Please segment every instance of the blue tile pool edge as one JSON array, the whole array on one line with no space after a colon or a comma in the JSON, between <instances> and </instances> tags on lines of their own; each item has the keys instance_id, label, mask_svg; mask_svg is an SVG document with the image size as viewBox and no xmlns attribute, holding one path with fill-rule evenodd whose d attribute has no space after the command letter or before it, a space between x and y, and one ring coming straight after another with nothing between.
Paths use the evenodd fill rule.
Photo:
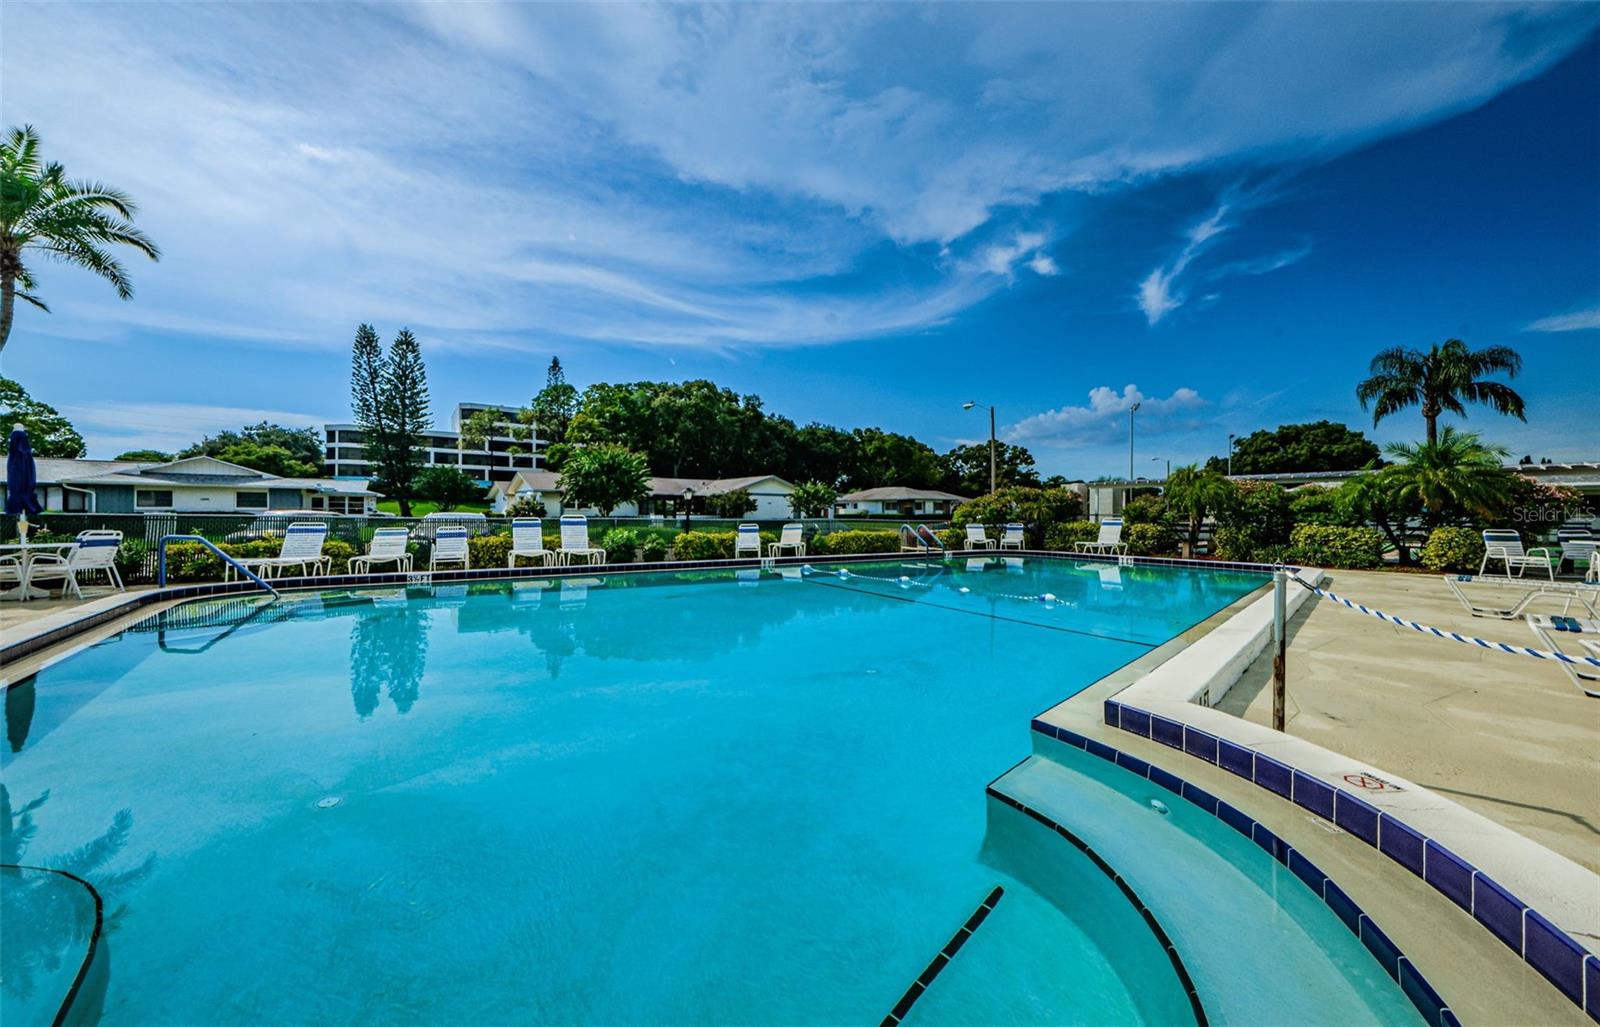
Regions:
<instances>
[{"instance_id":1,"label":"blue tile pool edge","mask_svg":"<svg viewBox=\"0 0 1600 1027\"><path fill-rule=\"evenodd\" d=\"M1037 733L1095 755L1163 787L1225 823L1263 849L1317 895L1363 945L1385 971L1398 984L1430 1027L1457 1027L1459 1021L1420 972L1368 915L1327 874L1265 826L1229 803L1163 769L1077 733L1035 718L1031 727Z\"/></svg>"},{"instance_id":2,"label":"blue tile pool edge","mask_svg":"<svg viewBox=\"0 0 1600 1027\"><path fill-rule=\"evenodd\" d=\"M1473 864L1436 841L1376 807L1259 752L1115 700L1104 701L1105 724L1206 760L1207 750L1216 754L1209 762L1347 831L1423 880L1465 912L1572 1001L1595 1022L1600 1023L1600 959ZM1085 749L1083 737L1035 719L1034 730ZM1517 930L1510 929L1496 913L1512 912ZM1192 747L1188 738L1201 736ZM1428 853L1436 853L1430 868Z\"/></svg>"}]
</instances>

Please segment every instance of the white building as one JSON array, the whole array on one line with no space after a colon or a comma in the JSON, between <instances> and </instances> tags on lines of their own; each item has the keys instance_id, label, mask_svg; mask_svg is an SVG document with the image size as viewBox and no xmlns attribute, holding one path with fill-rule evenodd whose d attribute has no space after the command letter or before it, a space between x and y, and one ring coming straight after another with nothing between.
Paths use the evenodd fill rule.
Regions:
<instances>
[{"instance_id":1,"label":"white building","mask_svg":"<svg viewBox=\"0 0 1600 1027\"><path fill-rule=\"evenodd\" d=\"M867 489L841 495L836 501L836 512L842 516L891 516L947 518L959 504L967 502L968 498L938 490L891 486Z\"/></svg>"},{"instance_id":2,"label":"white building","mask_svg":"<svg viewBox=\"0 0 1600 1027\"><path fill-rule=\"evenodd\" d=\"M650 495L637 504L629 503L614 510L611 515L620 517L647 516L677 517L681 514L687 490L695 501L740 490L748 491L756 509L741 516L756 520L781 520L793 516L789 500L795 485L774 475L756 475L726 479L697 479L654 477L650 478ZM527 498L544 504L546 516L554 517L566 512L594 515L599 512L591 508L568 509L563 506L558 473L544 470L517 471L508 482L494 484L490 489L491 512L502 513L518 499ZM694 513L703 513L703 502L694 502Z\"/></svg>"},{"instance_id":3,"label":"white building","mask_svg":"<svg viewBox=\"0 0 1600 1027\"><path fill-rule=\"evenodd\" d=\"M455 466L485 485L508 481L517 470L535 470L539 465L537 425L529 425L530 439L519 441L509 433L520 411L515 407L477 403L457 404L452 414L450 431L437 430L428 432L424 440L424 461L427 466ZM325 424L325 473L332 478L372 478L375 472L366 459L361 431L356 424ZM460 435L461 426L474 414L486 409L504 415L503 433L487 439L487 448L465 448Z\"/></svg>"},{"instance_id":4,"label":"white building","mask_svg":"<svg viewBox=\"0 0 1600 1027\"><path fill-rule=\"evenodd\" d=\"M36 459L37 485L35 492L46 512L123 514L169 512L198 513L257 513L272 510L312 510L343 514L374 514L379 496L369 488L367 481L280 477L210 457L198 456L163 463L43 458Z\"/></svg>"}]
</instances>

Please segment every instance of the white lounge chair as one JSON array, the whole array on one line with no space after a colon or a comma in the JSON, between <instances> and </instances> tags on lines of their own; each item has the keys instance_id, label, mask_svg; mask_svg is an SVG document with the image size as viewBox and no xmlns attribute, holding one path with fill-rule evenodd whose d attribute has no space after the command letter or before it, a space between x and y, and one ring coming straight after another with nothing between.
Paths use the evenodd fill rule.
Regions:
<instances>
[{"instance_id":1,"label":"white lounge chair","mask_svg":"<svg viewBox=\"0 0 1600 1027\"><path fill-rule=\"evenodd\" d=\"M1542 597L1563 600L1563 613L1569 612L1573 602L1579 603L1593 616L1600 615L1600 588L1593 584L1565 581L1551 581L1500 576L1449 575L1444 577L1446 585L1472 616L1516 619L1534 602Z\"/></svg>"},{"instance_id":2,"label":"white lounge chair","mask_svg":"<svg viewBox=\"0 0 1600 1027\"><path fill-rule=\"evenodd\" d=\"M751 523L745 523L738 525L735 542L734 557L739 558L747 554L755 556L759 558L761 554L761 544L758 525Z\"/></svg>"},{"instance_id":3,"label":"white lounge chair","mask_svg":"<svg viewBox=\"0 0 1600 1027\"><path fill-rule=\"evenodd\" d=\"M235 558L237 563L256 572L263 577L275 576L278 570L292 567L298 569L302 575L313 576L326 572L331 566L331 558L323 555L322 550L328 531L328 525L320 522L293 522L285 530L277 557ZM224 580L230 580L234 568L224 561Z\"/></svg>"},{"instance_id":4,"label":"white lounge chair","mask_svg":"<svg viewBox=\"0 0 1600 1027\"><path fill-rule=\"evenodd\" d=\"M603 564L606 559L606 551L602 548L594 547L590 544L587 517L582 515L562 515L560 522L560 550L558 558L562 564L569 565L580 558L587 564Z\"/></svg>"},{"instance_id":5,"label":"white lounge chair","mask_svg":"<svg viewBox=\"0 0 1600 1027\"><path fill-rule=\"evenodd\" d=\"M1094 541L1077 542L1075 549L1079 552L1118 554L1126 550L1121 540L1123 525L1122 518L1106 518L1100 522L1098 538Z\"/></svg>"},{"instance_id":6,"label":"white lounge chair","mask_svg":"<svg viewBox=\"0 0 1600 1027\"><path fill-rule=\"evenodd\" d=\"M1498 561L1502 562L1507 577L1512 576L1512 569L1516 568L1516 576L1520 578L1529 567L1542 568L1550 579L1554 580L1554 571L1548 548L1540 547L1524 550L1519 532L1509 529L1486 529L1481 532L1485 548L1485 555L1481 564L1479 574L1483 574L1490 562Z\"/></svg>"},{"instance_id":7,"label":"white lounge chair","mask_svg":"<svg viewBox=\"0 0 1600 1027\"><path fill-rule=\"evenodd\" d=\"M1600 620L1563 617L1559 619L1551 615L1531 614L1526 619L1530 628L1546 649L1582 658L1600 658ZM1561 661L1556 661L1578 689L1589 697L1600 697L1600 669L1587 664L1574 664ZM1572 646L1573 651L1568 652L1562 644Z\"/></svg>"},{"instance_id":8,"label":"white lounge chair","mask_svg":"<svg viewBox=\"0 0 1600 1027\"><path fill-rule=\"evenodd\" d=\"M546 565L553 552L545 548L542 530L542 520L538 518L515 518L512 522L512 546L508 556L507 568L515 568L519 557L533 561L540 565Z\"/></svg>"},{"instance_id":9,"label":"white lounge chair","mask_svg":"<svg viewBox=\"0 0 1600 1027\"><path fill-rule=\"evenodd\" d=\"M788 523L783 526L779 540L768 545L768 555L775 558L786 554L800 556L806 556L806 546L804 540L803 527L802 523Z\"/></svg>"},{"instance_id":10,"label":"white lounge chair","mask_svg":"<svg viewBox=\"0 0 1600 1027\"><path fill-rule=\"evenodd\" d=\"M374 565L394 563L396 572L411 572L413 559L408 547L410 536L409 530L404 528L382 528L375 531L366 554L352 557L348 562L350 572L371 571Z\"/></svg>"},{"instance_id":11,"label":"white lounge chair","mask_svg":"<svg viewBox=\"0 0 1600 1027\"><path fill-rule=\"evenodd\" d=\"M1587 570L1595 568L1596 548L1600 545L1591 530L1562 528L1557 532L1557 541L1561 548L1560 556L1557 562L1558 571L1568 563L1572 564L1575 573L1582 562Z\"/></svg>"},{"instance_id":12,"label":"white lounge chair","mask_svg":"<svg viewBox=\"0 0 1600 1027\"><path fill-rule=\"evenodd\" d=\"M965 549L969 550L992 549L996 548L996 541L987 536L985 526L981 524L969 523L965 529Z\"/></svg>"},{"instance_id":13,"label":"white lounge chair","mask_svg":"<svg viewBox=\"0 0 1600 1027\"><path fill-rule=\"evenodd\" d=\"M462 527L441 527L436 531L433 545L430 554L430 571L435 570L442 564L449 565L460 564L463 570L470 570L470 551L468 545L469 529Z\"/></svg>"},{"instance_id":14,"label":"white lounge chair","mask_svg":"<svg viewBox=\"0 0 1600 1027\"><path fill-rule=\"evenodd\" d=\"M122 532L102 529L81 532L77 537L76 544L64 554L36 554L29 563L24 588L30 588L44 581L61 580L64 595L68 592L80 598L82 594L78 579L79 575L104 574L110 587L119 592L124 587L115 565L115 558L123 537Z\"/></svg>"},{"instance_id":15,"label":"white lounge chair","mask_svg":"<svg viewBox=\"0 0 1600 1027\"><path fill-rule=\"evenodd\" d=\"M1001 550L1010 549L1020 550L1024 549L1024 525L1019 523L1009 523L1004 526L1002 537L998 545Z\"/></svg>"}]
</instances>

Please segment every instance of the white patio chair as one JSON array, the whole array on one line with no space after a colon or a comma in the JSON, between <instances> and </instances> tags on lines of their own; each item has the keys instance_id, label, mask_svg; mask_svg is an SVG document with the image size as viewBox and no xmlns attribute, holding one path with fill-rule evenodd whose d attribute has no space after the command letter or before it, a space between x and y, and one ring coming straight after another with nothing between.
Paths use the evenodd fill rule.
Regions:
<instances>
[{"instance_id":1,"label":"white patio chair","mask_svg":"<svg viewBox=\"0 0 1600 1027\"><path fill-rule=\"evenodd\" d=\"M331 566L331 558L323 555L322 550L328 531L327 524L319 522L296 522L288 525L282 538L279 553L276 557L234 558L235 562L258 573L264 577L275 576L278 570L291 567L298 568L303 575L314 575L325 573ZM230 580L234 568L231 564L224 562L224 580Z\"/></svg>"},{"instance_id":2,"label":"white patio chair","mask_svg":"<svg viewBox=\"0 0 1600 1027\"><path fill-rule=\"evenodd\" d=\"M768 545L768 555L775 558L786 554L800 556L806 556L806 546L804 540L802 523L788 523L783 526L779 540Z\"/></svg>"},{"instance_id":3,"label":"white patio chair","mask_svg":"<svg viewBox=\"0 0 1600 1027\"><path fill-rule=\"evenodd\" d=\"M470 569L470 554L468 545L469 529L462 527L449 527L437 529L430 555L430 571L435 570L442 564L450 565L459 564L464 571Z\"/></svg>"},{"instance_id":4,"label":"white patio chair","mask_svg":"<svg viewBox=\"0 0 1600 1027\"><path fill-rule=\"evenodd\" d=\"M1550 579L1554 581L1554 568L1551 562L1549 548L1541 547L1525 550L1519 533L1511 529L1484 529L1481 534L1485 547L1485 554L1478 573L1482 575L1490 562L1502 561L1507 578L1511 577L1513 567L1517 570L1516 577L1522 577L1528 567L1542 568Z\"/></svg>"},{"instance_id":5,"label":"white patio chair","mask_svg":"<svg viewBox=\"0 0 1600 1027\"><path fill-rule=\"evenodd\" d=\"M1125 547L1121 539L1124 521L1120 518L1106 518L1100 522L1097 540L1076 543L1076 550L1080 552L1117 554L1124 551Z\"/></svg>"},{"instance_id":6,"label":"white patio chair","mask_svg":"<svg viewBox=\"0 0 1600 1027\"><path fill-rule=\"evenodd\" d=\"M966 526L965 549L969 550L988 549L996 548L996 541L987 536L985 526L981 524L970 523Z\"/></svg>"},{"instance_id":7,"label":"white patio chair","mask_svg":"<svg viewBox=\"0 0 1600 1027\"><path fill-rule=\"evenodd\" d=\"M1525 618L1531 630L1547 649L1582 658L1600 658L1600 620L1563 617L1558 621L1553 615L1531 614ZM1546 661L1557 663L1579 690L1589 697L1600 697L1600 669L1587 664L1574 664L1561 661ZM1562 643L1575 644L1571 653L1562 648Z\"/></svg>"},{"instance_id":8,"label":"white patio chair","mask_svg":"<svg viewBox=\"0 0 1600 1027\"><path fill-rule=\"evenodd\" d=\"M23 567L19 558L14 556L0 556L0 585L16 583L15 598L22 599L27 591L22 587L23 579Z\"/></svg>"},{"instance_id":9,"label":"white patio chair","mask_svg":"<svg viewBox=\"0 0 1600 1027\"><path fill-rule=\"evenodd\" d=\"M353 557L348 562L350 572L355 573L359 570L371 571L374 565L393 563L397 572L411 572L413 558L408 548L410 537L409 530L404 528L382 528L375 531L366 554Z\"/></svg>"},{"instance_id":10,"label":"white patio chair","mask_svg":"<svg viewBox=\"0 0 1600 1027\"><path fill-rule=\"evenodd\" d=\"M734 557L739 558L747 554L760 558L761 553L761 544L758 525L751 523L745 523L738 525L735 542Z\"/></svg>"},{"instance_id":11,"label":"white patio chair","mask_svg":"<svg viewBox=\"0 0 1600 1027\"><path fill-rule=\"evenodd\" d=\"M117 591L123 590L123 584L115 565L115 558L123 537L120 531L99 529L82 532L77 537L75 545L64 554L47 553L34 556L27 566L23 589L31 588L45 581L57 580L62 582L64 597L68 592L82 599L82 593L78 579L80 575L105 574L108 586Z\"/></svg>"},{"instance_id":12,"label":"white patio chair","mask_svg":"<svg viewBox=\"0 0 1600 1027\"><path fill-rule=\"evenodd\" d=\"M507 568L515 568L519 557L529 559L540 565L545 565L553 553L545 548L542 530L542 520L538 518L514 518L512 524L512 546L508 556Z\"/></svg>"},{"instance_id":13,"label":"white patio chair","mask_svg":"<svg viewBox=\"0 0 1600 1027\"><path fill-rule=\"evenodd\" d=\"M1007 549L1024 550L1024 525L1019 523L1009 523L1004 526L1002 538L999 543L999 548L1003 550Z\"/></svg>"},{"instance_id":14,"label":"white patio chair","mask_svg":"<svg viewBox=\"0 0 1600 1027\"><path fill-rule=\"evenodd\" d=\"M1557 540L1561 550L1557 565L1558 570L1570 561L1575 574L1581 561L1587 569L1593 569L1595 562L1597 545L1600 545L1591 530L1562 528L1557 532Z\"/></svg>"},{"instance_id":15,"label":"white patio chair","mask_svg":"<svg viewBox=\"0 0 1600 1027\"><path fill-rule=\"evenodd\" d=\"M577 558L588 564L604 564L607 552L602 548L590 545L587 517L583 515L562 515L560 522L560 549L558 558L562 564L569 565Z\"/></svg>"}]
</instances>

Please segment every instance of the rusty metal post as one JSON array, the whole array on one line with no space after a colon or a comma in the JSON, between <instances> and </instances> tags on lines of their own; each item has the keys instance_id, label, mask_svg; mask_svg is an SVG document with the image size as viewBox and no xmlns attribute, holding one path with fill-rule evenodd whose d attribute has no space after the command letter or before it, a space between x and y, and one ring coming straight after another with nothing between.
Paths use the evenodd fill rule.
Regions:
<instances>
[{"instance_id":1,"label":"rusty metal post","mask_svg":"<svg viewBox=\"0 0 1600 1027\"><path fill-rule=\"evenodd\" d=\"M1272 671L1272 725L1274 730L1285 731L1286 683L1286 610L1287 572L1280 568L1274 572L1274 653Z\"/></svg>"}]
</instances>

